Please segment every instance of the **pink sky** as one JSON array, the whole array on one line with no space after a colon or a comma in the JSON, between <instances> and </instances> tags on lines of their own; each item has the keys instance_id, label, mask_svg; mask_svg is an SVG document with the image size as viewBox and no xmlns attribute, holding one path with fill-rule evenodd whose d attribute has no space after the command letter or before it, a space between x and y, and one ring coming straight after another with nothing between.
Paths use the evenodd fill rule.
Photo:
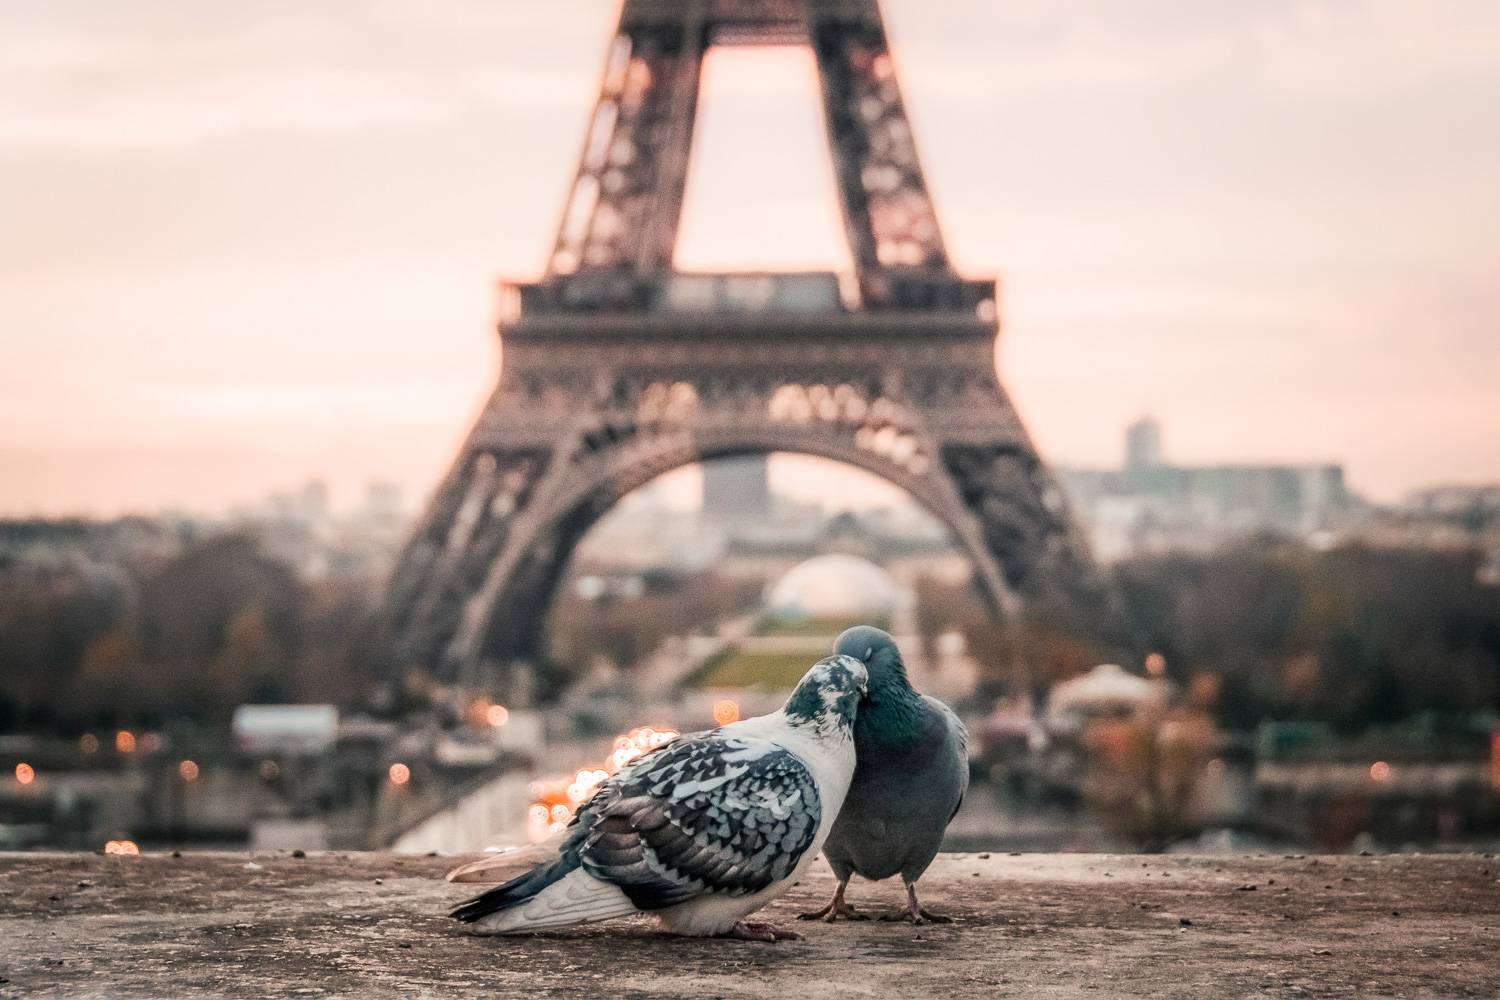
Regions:
<instances>
[{"instance_id":1,"label":"pink sky","mask_svg":"<svg viewBox=\"0 0 1500 1000\"><path fill-rule=\"evenodd\" d=\"M373 477L401 482L414 502L433 486L494 381L500 353L490 324L497 276L533 276L543 263L578 149L615 7L609 0L261 3L60 0L0 8L0 514L216 508L321 475L346 499ZM1164 421L1170 457L1182 461L1343 460L1355 488L1381 499L1429 482L1500 480L1500 7L1491 0L1062 0L1053 4L956 0L886 2L910 110L951 249L966 272L1004 277L1001 372L1046 455L1056 463L1112 465L1124 423L1148 410ZM805 54L743 51L718 55L710 73L678 263L686 267L835 266L841 258L828 167Z\"/></svg>"}]
</instances>

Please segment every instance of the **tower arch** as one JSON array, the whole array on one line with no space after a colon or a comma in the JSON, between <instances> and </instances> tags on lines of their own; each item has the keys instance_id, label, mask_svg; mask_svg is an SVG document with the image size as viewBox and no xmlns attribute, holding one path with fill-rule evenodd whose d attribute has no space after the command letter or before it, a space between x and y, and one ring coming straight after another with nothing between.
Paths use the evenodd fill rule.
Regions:
<instances>
[{"instance_id":1,"label":"tower arch","mask_svg":"<svg viewBox=\"0 0 1500 1000\"><path fill-rule=\"evenodd\" d=\"M399 560L387 596L388 619L403 661L460 681L535 657L544 613L568 555L590 525L630 490L675 467L721 456L782 451L822 456L863 468L903 489L942 521L973 563L980 590L997 616L1030 599L1067 604L1123 638L1123 618L996 373L996 282L960 278L951 266L915 148L876 0L625 0L598 99L546 273L538 281L507 286L501 331L505 347L499 384ZM827 133L854 273L686 274L671 268L704 52L710 45L806 44L816 56Z\"/></svg>"}]
</instances>

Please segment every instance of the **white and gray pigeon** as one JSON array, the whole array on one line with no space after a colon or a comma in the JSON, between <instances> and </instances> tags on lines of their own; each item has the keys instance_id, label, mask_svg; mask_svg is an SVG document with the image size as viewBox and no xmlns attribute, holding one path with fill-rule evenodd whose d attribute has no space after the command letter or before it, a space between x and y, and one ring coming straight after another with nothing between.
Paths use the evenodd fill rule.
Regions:
<instances>
[{"instance_id":1,"label":"white and gray pigeon","mask_svg":"<svg viewBox=\"0 0 1500 1000\"><path fill-rule=\"evenodd\" d=\"M844 631L835 642L834 653L863 661L869 672L868 700L861 705L855 727L856 771L842 809L822 850L838 880L833 898L823 909L801 915L803 919L865 919L843 899L852 873L875 882L899 873L907 891L907 907L893 918L920 924L928 921L948 922L950 918L924 910L917 897L916 883L940 850L945 830L961 804L969 781L966 731L954 712L939 700L918 694L909 682L899 649L890 635L872 626L857 626Z\"/></svg>"},{"instance_id":2,"label":"white and gray pigeon","mask_svg":"<svg viewBox=\"0 0 1500 1000\"><path fill-rule=\"evenodd\" d=\"M602 784L594 796L579 809L559 850L549 862L459 905L450 914L484 933L505 934L542 930L642 913L654 914L668 932L693 936L728 936L769 942L799 935L744 918L787 890L814 860L830 830L847 791L856 764L852 729L869 676L862 662L845 656L831 656L812 666L781 710L703 733L682 736L627 766Z\"/></svg>"}]
</instances>

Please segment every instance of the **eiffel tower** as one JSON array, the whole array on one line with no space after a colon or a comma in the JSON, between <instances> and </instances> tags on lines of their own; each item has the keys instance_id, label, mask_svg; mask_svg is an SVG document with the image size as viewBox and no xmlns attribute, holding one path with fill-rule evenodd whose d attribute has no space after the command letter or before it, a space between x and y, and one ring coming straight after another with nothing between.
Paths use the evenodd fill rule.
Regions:
<instances>
[{"instance_id":1,"label":"eiffel tower","mask_svg":"<svg viewBox=\"0 0 1500 1000\"><path fill-rule=\"evenodd\" d=\"M622 496L677 466L718 457L785 451L828 457L868 470L901 487L940 519L972 561L979 590L996 615L1014 614L1022 600L1039 600L1105 615L1111 601L1064 503L996 376L993 353L998 329L995 281L960 278L950 264L901 97L877 0L625 0L576 175L544 277L505 287L503 371L498 386L410 541L389 586L388 611L401 657L443 679L518 696L540 648L542 620L571 551L586 530ZM709 274L674 271L673 260L705 52L712 45L809 45L816 58L828 139L855 273L844 279L833 273Z\"/></svg>"}]
</instances>

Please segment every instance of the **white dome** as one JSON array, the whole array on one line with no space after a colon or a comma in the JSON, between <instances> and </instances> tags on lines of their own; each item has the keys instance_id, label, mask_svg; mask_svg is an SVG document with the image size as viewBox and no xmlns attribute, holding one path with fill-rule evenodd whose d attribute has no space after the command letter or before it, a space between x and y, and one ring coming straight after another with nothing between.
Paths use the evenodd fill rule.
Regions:
<instances>
[{"instance_id":1,"label":"white dome","mask_svg":"<svg viewBox=\"0 0 1500 1000\"><path fill-rule=\"evenodd\" d=\"M1159 697L1159 686L1145 678L1128 673L1116 664L1100 664L1087 673L1056 684L1051 690L1048 703L1050 711L1055 714L1070 711L1083 711L1111 706L1136 707Z\"/></svg>"},{"instance_id":2,"label":"white dome","mask_svg":"<svg viewBox=\"0 0 1500 1000\"><path fill-rule=\"evenodd\" d=\"M897 611L905 595L904 589L881 567L865 559L845 554L829 554L811 558L793 568L772 587L770 602L772 609L779 612L823 618L845 618L866 615L889 617Z\"/></svg>"}]
</instances>

